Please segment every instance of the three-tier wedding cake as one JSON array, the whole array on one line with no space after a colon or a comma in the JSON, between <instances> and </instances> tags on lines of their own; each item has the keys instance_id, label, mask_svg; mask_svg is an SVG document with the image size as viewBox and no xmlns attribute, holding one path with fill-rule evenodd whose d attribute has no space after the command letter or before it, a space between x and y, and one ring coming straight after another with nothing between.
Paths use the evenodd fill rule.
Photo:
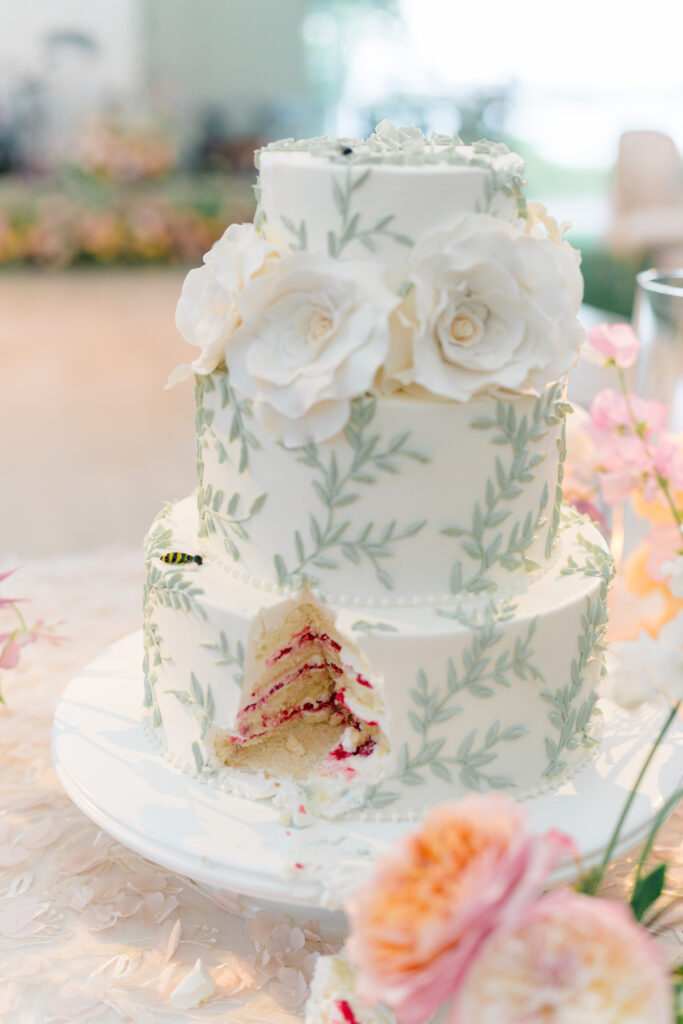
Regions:
<instances>
[{"instance_id":1,"label":"three-tier wedding cake","mask_svg":"<svg viewBox=\"0 0 683 1024\"><path fill-rule=\"evenodd\" d=\"M589 759L599 738L596 705L611 565L603 540L591 523L562 505L566 377L581 344L579 257L541 206L524 201L522 160L501 144L475 143L382 123L368 140L284 140L259 152L258 210L253 225L232 225L185 281L177 312L178 329L200 354L172 377L195 376L198 492L161 510L146 539L145 634L145 714L157 741L176 764L222 789L271 799L299 819L343 814L405 818L469 790L501 789L522 796L557 785Z\"/></svg>"}]
</instances>

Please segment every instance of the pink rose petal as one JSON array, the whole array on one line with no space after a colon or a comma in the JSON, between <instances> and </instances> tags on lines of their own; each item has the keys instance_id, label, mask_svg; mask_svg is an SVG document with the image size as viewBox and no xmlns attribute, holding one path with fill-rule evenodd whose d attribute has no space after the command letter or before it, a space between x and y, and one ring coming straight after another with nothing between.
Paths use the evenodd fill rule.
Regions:
<instances>
[{"instance_id":1,"label":"pink rose petal","mask_svg":"<svg viewBox=\"0 0 683 1024\"><path fill-rule=\"evenodd\" d=\"M180 940L182 928L180 919L176 919L174 923L168 920L164 923L159 932L156 941L156 947L163 955L165 960L170 960L177 950Z\"/></svg>"},{"instance_id":2,"label":"pink rose petal","mask_svg":"<svg viewBox=\"0 0 683 1024\"><path fill-rule=\"evenodd\" d=\"M12 904L0 913L0 934L6 938L19 937L25 937L39 931L41 926L37 919L48 910L49 904L30 897L26 897Z\"/></svg>"},{"instance_id":3,"label":"pink rose petal","mask_svg":"<svg viewBox=\"0 0 683 1024\"><path fill-rule=\"evenodd\" d=\"M52 844L61 836L64 830L64 826L52 817L48 816L29 828L22 837L22 843L28 849L40 849Z\"/></svg>"}]
</instances>

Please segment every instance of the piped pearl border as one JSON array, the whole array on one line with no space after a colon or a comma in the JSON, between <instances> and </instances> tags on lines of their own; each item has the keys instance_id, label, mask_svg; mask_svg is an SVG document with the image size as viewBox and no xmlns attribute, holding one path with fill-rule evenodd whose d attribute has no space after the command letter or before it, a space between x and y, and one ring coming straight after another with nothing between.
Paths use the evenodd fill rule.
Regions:
<instances>
[{"instance_id":1,"label":"piped pearl border","mask_svg":"<svg viewBox=\"0 0 683 1024\"><path fill-rule=\"evenodd\" d=\"M225 767L214 769L206 766L201 772L169 749L161 735L162 727L153 728L147 709L143 709L143 727L152 747L173 767L184 772L202 784L243 799L273 799L274 805L289 814L295 814L300 798L297 794L296 784L284 785L255 773L248 776ZM551 778L530 787L509 791L510 798L519 804L549 795L563 786L584 770L597 756L604 729L602 713L595 708L588 729L590 745L585 747L571 764ZM342 818L367 822L420 822L433 805L426 805L423 809L385 810L357 807L344 807L345 800L341 800L338 807L331 803L319 820Z\"/></svg>"},{"instance_id":2,"label":"piped pearl border","mask_svg":"<svg viewBox=\"0 0 683 1024\"><path fill-rule=\"evenodd\" d=\"M363 609L418 608L429 607L440 608L444 607L465 609L481 607L483 595L467 592L455 594L448 592L437 594L384 596L378 597L323 591L311 584L311 590L322 602L339 607L347 607ZM256 576L247 569L226 561L209 549L206 554L207 558L226 575L255 589L287 598L294 596L301 590L301 584L295 586L283 584ZM552 556L538 569L517 578L516 582L505 582L496 587L496 601L524 595L533 583L550 574L557 565L561 556L561 545L555 544Z\"/></svg>"}]
</instances>

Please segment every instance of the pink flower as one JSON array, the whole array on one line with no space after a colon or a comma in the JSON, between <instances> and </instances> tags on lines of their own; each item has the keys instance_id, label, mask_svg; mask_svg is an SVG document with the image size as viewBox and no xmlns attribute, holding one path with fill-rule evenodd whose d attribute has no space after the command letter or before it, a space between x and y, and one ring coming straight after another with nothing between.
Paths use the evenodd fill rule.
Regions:
<instances>
[{"instance_id":1,"label":"pink flower","mask_svg":"<svg viewBox=\"0 0 683 1024\"><path fill-rule=\"evenodd\" d=\"M579 1024L672 1024L672 996L668 976L657 944L635 921L626 906L560 889L536 903L512 932L498 934L483 950L452 1005L447 1024Z\"/></svg>"},{"instance_id":2,"label":"pink flower","mask_svg":"<svg viewBox=\"0 0 683 1024\"><path fill-rule=\"evenodd\" d=\"M589 331L581 353L585 359L604 367L615 366L624 369L634 365L638 357L640 342L633 330L628 324L611 324L603 323Z\"/></svg>"},{"instance_id":3,"label":"pink flower","mask_svg":"<svg viewBox=\"0 0 683 1024\"><path fill-rule=\"evenodd\" d=\"M538 838L531 833L525 811L500 795L493 794L481 797L473 796L431 810L419 831L409 834L378 862L370 878L359 888L347 907L350 926L347 954L358 975L358 993L365 1002L380 1002L392 1008L401 1024L422 1022L456 991L487 940L501 929L513 927L538 896L559 858L573 849L570 839L554 831Z\"/></svg>"},{"instance_id":4,"label":"pink flower","mask_svg":"<svg viewBox=\"0 0 683 1024\"><path fill-rule=\"evenodd\" d=\"M44 640L53 645L63 642L65 638L54 634L53 627L46 627L42 619L32 626L20 628L8 633L0 634L0 669L11 669L16 668L20 660L21 650L28 645Z\"/></svg>"},{"instance_id":5,"label":"pink flower","mask_svg":"<svg viewBox=\"0 0 683 1024\"><path fill-rule=\"evenodd\" d=\"M614 505L623 502L636 490L641 491L647 501L652 500L660 494L662 478L675 490L683 486L683 459L679 444L664 432L667 420L667 407L655 400L647 401L632 395L627 398L611 389L605 389L596 396L591 406L590 417L583 428L595 444L598 478L603 499L607 504Z\"/></svg>"},{"instance_id":6,"label":"pink flower","mask_svg":"<svg viewBox=\"0 0 683 1024\"><path fill-rule=\"evenodd\" d=\"M677 523L657 525L648 535L645 539L648 546L648 551L645 569L649 576L658 583L667 582L667 565L672 562L683 549L683 538Z\"/></svg>"},{"instance_id":7,"label":"pink flower","mask_svg":"<svg viewBox=\"0 0 683 1024\"><path fill-rule=\"evenodd\" d=\"M646 436L663 431L667 423L667 406L656 400L646 400L631 394L628 404L623 394L607 387L597 393L590 407L590 419L584 428L596 443L604 442L607 435L634 434L634 426L632 414Z\"/></svg>"},{"instance_id":8,"label":"pink flower","mask_svg":"<svg viewBox=\"0 0 683 1024\"><path fill-rule=\"evenodd\" d=\"M683 490L683 457L679 444L670 436L666 435L659 438L652 448L653 462L656 469L674 491Z\"/></svg>"},{"instance_id":9,"label":"pink flower","mask_svg":"<svg viewBox=\"0 0 683 1024\"><path fill-rule=\"evenodd\" d=\"M9 670L15 668L19 663L21 651L21 645L7 637L0 652L0 668Z\"/></svg>"}]
</instances>

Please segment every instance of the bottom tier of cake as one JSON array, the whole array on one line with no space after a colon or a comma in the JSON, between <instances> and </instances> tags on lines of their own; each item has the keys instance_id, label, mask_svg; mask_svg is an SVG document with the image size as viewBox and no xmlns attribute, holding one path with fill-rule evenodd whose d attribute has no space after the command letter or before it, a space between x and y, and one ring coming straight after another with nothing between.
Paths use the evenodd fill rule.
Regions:
<instances>
[{"instance_id":1,"label":"bottom tier of cake","mask_svg":"<svg viewBox=\"0 0 683 1024\"><path fill-rule=\"evenodd\" d=\"M317 816L416 817L429 806L474 790L501 789L522 797L557 785L586 762L597 742L596 686L601 673L611 561L598 530L571 510L564 510L557 555L552 568L517 595L487 594L416 606L404 602L366 608L352 602L336 609L326 605L307 589L286 593L276 586L253 587L205 558L176 564L162 559L169 551L202 555L192 497L163 509L146 539L147 572L144 603L145 655L145 715L157 742L176 763L210 784L254 797L272 797L298 824Z\"/></svg>"}]
</instances>

